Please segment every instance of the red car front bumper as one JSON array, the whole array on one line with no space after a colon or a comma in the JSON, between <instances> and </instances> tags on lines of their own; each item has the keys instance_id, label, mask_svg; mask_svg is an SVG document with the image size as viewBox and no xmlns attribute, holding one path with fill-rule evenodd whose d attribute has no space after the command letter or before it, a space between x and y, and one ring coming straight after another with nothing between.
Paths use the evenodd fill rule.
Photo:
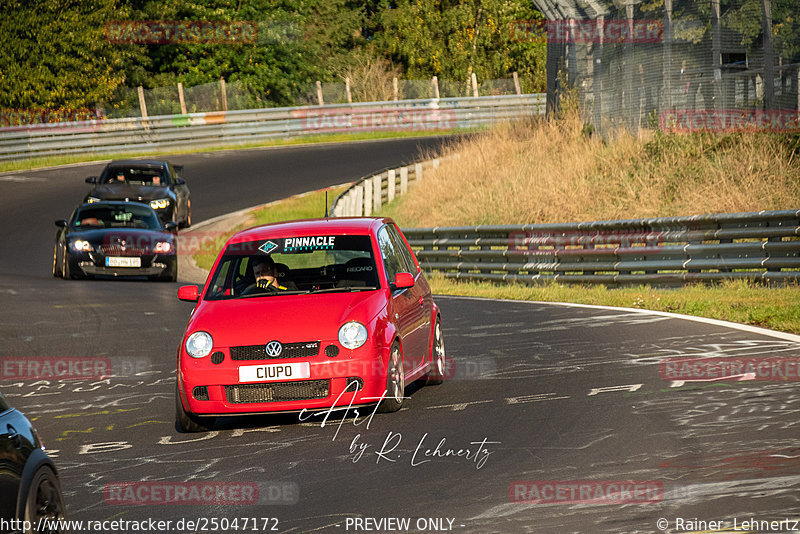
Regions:
<instances>
[{"instance_id":1,"label":"red car front bumper","mask_svg":"<svg viewBox=\"0 0 800 534\"><path fill-rule=\"evenodd\" d=\"M225 356L220 364L214 364L209 356L198 359L190 358L182 348L179 355L178 384L186 411L201 416L238 415L324 409L337 406L376 404L384 394L387 382L387 365L390 348L367 345L354 350L343 349L333 341L322 341L317 356L302 358L287 358L241 361L232 361L229 348L214 348L214 352L220 352ZM310 377L294 380L240 381L239 368L243 366L277 365L308 362ZM340 353L335 357L325 356L324 347L336 344Z\"/></svg>"}]
</instances>

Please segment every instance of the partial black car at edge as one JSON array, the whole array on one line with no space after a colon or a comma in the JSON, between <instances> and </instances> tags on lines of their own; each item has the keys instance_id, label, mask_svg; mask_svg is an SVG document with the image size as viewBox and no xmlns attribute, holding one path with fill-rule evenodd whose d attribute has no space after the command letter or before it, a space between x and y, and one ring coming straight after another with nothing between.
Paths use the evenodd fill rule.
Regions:
<instances>
[{"instance_id":1,"label":"partial black car at edge","mask_svg":"<svg viewBox=\"0 0 800 534\"><path fill-rule=\"evenodd\" d=\"M83 204L76 209L69 220L63 219L54 222L58 228L55 240L53 258L53 275L65 279L88 278L96 276L116 277L125 276L145 276L152 280L177 281L177 260L176 239L177 225L173 222L162 223L155 211L147 205L131 202L95 202L88 204Z\"/></svg>"},{"instance_id":2,"label":"partial black car at edge","mask_svg":"<svg viewBox=\"0 0 800 534\"><path fill-rule=\"evenodd\" d=\"M54 525L54 521L65 518L65 507L56 468L52 461L46 453L39 437L28 419L20 412L11 407L0 392L0 521L0 532L22 532L21 525L12 522L27 521L44 526L45 520L49 523L43 532L59 533L64 531Z\"/></svg>"},{"instance_id":3,"label":"partial black car at edge","mask_svg":"<svg viewBox=\"0 0 800 534\"><path fill-rule=\"evenodd\" d=\"M183 176L183 167L159 160L116 160L109 163L99 176L93 176L86 179L87 183L94 184L94 188L84 197L85 204L107 200L132 201L148 205L154 209L164 223L172 221L182 228L191 226L191 198L189 189Z\"/></svg>"}]
</instances>

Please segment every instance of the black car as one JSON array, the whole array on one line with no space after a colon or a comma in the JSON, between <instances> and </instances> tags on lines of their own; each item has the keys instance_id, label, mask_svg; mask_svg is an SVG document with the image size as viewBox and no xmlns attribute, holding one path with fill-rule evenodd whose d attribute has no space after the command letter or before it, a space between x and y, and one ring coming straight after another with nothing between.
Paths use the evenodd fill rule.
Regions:
<instances>
[{"instance_id":1,"label":"black car","mask_svg":"<svg viewBox=\"0 0 800 534\"><path fill-rule=\"evenodd\" d=\"M19 521L27 521L52 528L43 528L42 532L63 532L54 522L65 518L65 507L56 468L46 453L39 437L28 419L20 412L10 407L0 392L0 523L8 526L2 532L23 532Z\"/></svg>"},{"instance_id":2,"label":"black car","mask_svg":"<svg viewBox=\"0 0 800 534\"><path fill-rule=\"evenodd\" d=\"M107 200L122 200L147 204L157 212L163 222L173 221L181 227L189 227L191 223L191 201L189 189L182 175L183 166L173 165L167 161L149 160L117 160L109 163L99 177L93 176L87 178L85 182L96 185L84 198L85 204Z\"/></svg>"},{"instance_id":3,"label":"black car","mask_svg":"<svg viewBox=\"0 0 800 534\"><path fill-rule=\"evenodd\" d=\"M129 202L95 202L79 206L68 221L64 219L54 221L58 229L55 240L53 263L53 275L67 279L83 278L97 276L146 276L153 280L172 281L177 280L176 224L172 222L162 223L154 210L146 205Z\"/></svg>"}]
</instances>

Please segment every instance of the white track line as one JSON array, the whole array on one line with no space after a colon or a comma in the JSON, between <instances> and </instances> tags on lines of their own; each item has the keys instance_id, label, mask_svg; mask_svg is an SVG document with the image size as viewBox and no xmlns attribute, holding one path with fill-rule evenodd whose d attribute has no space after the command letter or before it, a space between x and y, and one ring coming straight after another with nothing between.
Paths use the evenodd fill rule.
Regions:
<instances>
[{"instance_id":1,"label":"white track line","mask_svg":"<svg viewBox=\"0 0 800 534\"><path fill-rule=\"evenodd\" d=\"M721 320L653 310L596 305L569 303L503 299L492 299L481 297L453 296L448 295L437 295L436 298L447 298L481 300L487 300L497 302L528 303L533 304L584 308L617 311L661 316L692 321L717 326L748 332L794 342L800 343L800 335L783 332Z\"/></svg>"}]
</instances>

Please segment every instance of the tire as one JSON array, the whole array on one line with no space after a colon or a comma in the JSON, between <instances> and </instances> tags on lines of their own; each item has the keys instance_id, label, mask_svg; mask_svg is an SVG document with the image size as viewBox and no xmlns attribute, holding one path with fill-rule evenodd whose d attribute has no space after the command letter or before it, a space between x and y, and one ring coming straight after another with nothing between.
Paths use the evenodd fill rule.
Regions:
<instances>
[{"instance_id":1,"label":"tire","mask_svg":"<svg viewBox=\"0 0 800 534\"><path fill-rule=\"evenodd\" d=\"M386 396L377 409L379 413L389 413L399 411L403 405L405 386L405 381L402 363L402 353L399 345L396 341L392 346L389 359L387 366L387 377Z\"/></svg>"},{"instance_id":2,"label":"tire","mask_svg":"<svg viewBox=\"0 0 800 534\"><path fill-rule=\"evenodd\" d=\"M188 200L187 202L186 217L184 221L183 228L188 228L190 227L192 223L191 216L191 200Z\"/></svg>"},{"instance_id":3,"label":"tire","mask_svg":"<svg viewBox=\"0 0 800 534\"><path fill-rule=\"evenodd\" d=\"M176 397L176 427L181 432L188 433L205 432L212 429L215 421L215 417L199 417L190 413L186 412L183 406L179 391L176 384L175 399Z\"/></svg>"},{"instance_id":4,"label":"tire","mask_svg":"<svg viewBox=\"0 0 800 534\"><path fill-rule=\"evenodd\" d=\"M34 527L42 520L46 518L48 523L66 519L66 511L59 481L55 473L50 467L45 465L39 468L34 475L23 508L24 520L31 522ZM66 531L54 524L53 528L37 531L41 533L59 534ZM33 534L36 530L27 530L24 534Z\"/></svg>"},{"instance_id":5,"label":"tire","mask_svg":"<svg viewBox=\"0 0 800 534\"><path fill-rule=\"evenodd\" d=\"M52 268L53 276L57 278L60 276L59 269L58 249L59 249L57 241L54 246L53 255L53 264Z\"/></svg>"},{"instance_id":6,"label":"tire","mask_svg":"<svg viewBox=\"0 0 800 534\"><path fill-rule=\"evenodd\" d=\"M445 378L445 372L447 368L447 362L444 345L440 319L437 317L434 333L434 338L431 353L431 366L426 377L426 385L439 385L443 383Z\"/></svg>"},{"instance_id":7,"label":"tire","mask_svg":"<svg viewBox=\"0 0 800 534\"><path fill-rule=\"evenodd\" d=\"M76 279L76 276L72 274L69 261L69 256L65 250L62 255L62 271L61 269L62 277L66 280Z\"/></svg>"}]
</instances>

